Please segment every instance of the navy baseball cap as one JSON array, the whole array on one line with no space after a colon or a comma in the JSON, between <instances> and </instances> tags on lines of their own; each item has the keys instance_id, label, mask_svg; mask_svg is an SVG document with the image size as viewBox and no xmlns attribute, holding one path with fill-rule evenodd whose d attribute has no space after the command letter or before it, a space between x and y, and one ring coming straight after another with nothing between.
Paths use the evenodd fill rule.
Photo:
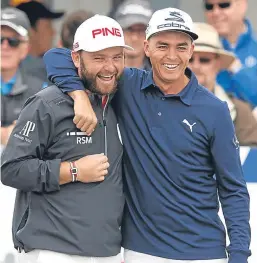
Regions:
<instances>
[{"instance_id":1,"label":"navy baseball cap","mask_svg":"<svg viewBox=\"0 0 257 263\"><path fill-rule=\"evenodd\" d=\"M15 7L26 13L30 21L32 27L33 26L34 26L38 19L42 18L53 19L57 19L63 16L64 14L64 12L54 12L47 8L46 6L39 2L33 1L29 1L31 2L22 3Z\"/></svg>"}]
</instances>

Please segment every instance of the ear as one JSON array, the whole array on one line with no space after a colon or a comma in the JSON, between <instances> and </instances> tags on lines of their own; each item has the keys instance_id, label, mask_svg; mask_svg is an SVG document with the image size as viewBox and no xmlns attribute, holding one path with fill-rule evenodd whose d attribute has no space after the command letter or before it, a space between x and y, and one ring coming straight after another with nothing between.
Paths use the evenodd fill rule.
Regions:
<instances>
[{"instance_id":1,"label":"ear","mask_svg":"<svg viewBox=\"0 0 257 263\"><path fill-rule=\"evenodd\" d=\"M74 64L76 68L79 68L80 66L80 56L79 52L72 51L71 54L72 59Z\"/></svg>"},{"instance_id":2,"label":"ear","mask_svg":"<svg viewBox=\"0 0 257 263\"><path fill-rule=\"evenodd\" d=\"M243 1L238 1L237 3L237 7L240 11L242 15L243 13L245 15L247 11L248 5L248 1L246 0L241 0Z\"/></svg>"},{"instance_id":3,"label":"ear","mask_svg":"<svg viewBox=\"0 0 257 263\"><path fill-rule=\"evenodd\" d=\"M149 48L150 50L149 45L149 41L148 40L144 40L144 51L146 56L149 57L150 57L150 51Z\"/></svg>"},{"instance_id":4,"label":"ear","mask_svg":"<svg viewBox=\"0 0 257 263\"><path fill-rule=\"evenodd\" d=\"M20 50L20 55L19 53L21 60L23 60L27 57L29 50L29 42L25 42L24 44L23 42Z\"/></svg>"},{"instance_id":5,"label":"ear","mask_svg":"<svg viewBox=\"0 0 257 263\"><path fill-rule=\"evenodd\" d=\"M190 49L190 58L191 58L194 52L195 45L196 44L192 43Z\"/></svg>"}]
</instances>

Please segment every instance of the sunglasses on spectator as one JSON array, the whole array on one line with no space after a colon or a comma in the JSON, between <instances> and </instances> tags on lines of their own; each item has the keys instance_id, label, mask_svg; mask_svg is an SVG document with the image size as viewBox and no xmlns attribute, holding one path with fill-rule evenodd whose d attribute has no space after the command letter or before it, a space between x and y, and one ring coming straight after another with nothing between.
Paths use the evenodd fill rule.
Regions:
<instances>
[{"instance_id":1,"label":"sunglasses on spectator","mask_svg":"<svg viewBox=\"0 0 257 263\"><path fill-rule=\"evenodd\" d=\"M26 42L26 41L18 39L19 38L9 37L1 37L1 43L2 45L4 41L7 40L9 46L12 47L18 47L22 42Z\"/></svg>"},{"instance_id":2,"label":"sunglasses on spectator","mask_svg":"<svg viewBox=\"0 0 257 263\"><path fill-rule=\"evenodd\" d=\"M225 9L230 7L231 6L231 2L223 2L215 4L205 3L205 9L208 11L214 10L213 9L215 5L219 6L220 9Z\"/></svg>"},{"instance_id":3,"label":"sunglasses on spectator","mask_svg":"<svg viewBox=\"0 0 257 263\"><path fill-rule=\"evenodd\" d=\"M203 57L199 57L198 61L202 64L209 64L210 63L212 59L211 58ZM195 60L195 59L193 56L191 59L190 57L189 63L193 63Z\"/></svg>"}]
</instances>

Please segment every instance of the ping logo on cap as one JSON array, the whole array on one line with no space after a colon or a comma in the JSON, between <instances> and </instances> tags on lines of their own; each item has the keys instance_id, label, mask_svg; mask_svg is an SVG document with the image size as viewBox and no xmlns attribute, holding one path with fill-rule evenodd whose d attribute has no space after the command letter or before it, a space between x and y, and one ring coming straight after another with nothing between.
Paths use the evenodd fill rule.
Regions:
<instances>
[{"instance_id":1,"label":"ping logo on cap","mask_svg":"<svg viewBox=\"0 0 257 263\"><path fill-rule=\"evenodd\" d=\"M107 28L100 28L92 30L92 34L93 38L96 38L97 34L98 35L108 36L109 34L114 36L121 37L121 33L119 29L118 28L114 28L114 27L111 29L110 29L106 27Z\"/></svg>"}]
</instances>

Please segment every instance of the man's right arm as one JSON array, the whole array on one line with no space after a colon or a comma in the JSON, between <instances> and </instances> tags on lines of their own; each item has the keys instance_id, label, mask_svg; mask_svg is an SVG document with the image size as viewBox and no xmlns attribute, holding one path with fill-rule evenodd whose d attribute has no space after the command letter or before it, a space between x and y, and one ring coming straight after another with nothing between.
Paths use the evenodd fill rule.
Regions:
<instances>
[{"instance_id":1,"label":"man's right arm","mask_svg":"<svg viewBox=\"0 0 257 263\"><path fill-rule=\"evenodd\" d=\"M48 79L61 89L64 93L68 93L68 94L74 101L74 114L75 112L74 122L77 128L85 132L89 135L92 133L97 123L97 119L92 107L84 86L81 80L78 75L77 70L72 60L71 56L71 52L69 49L59 48L54 48L45 53L43 58L46 66L47 74Z\"/></svg>"},{"instance_id":2,"label":"man's right arm","mask_svg":"<svg viewBox=\"0 0 257 263\"><path fill-rule=\"evenodd\" d=\"M70 49L60 48L53 48L46 52L43 58L46 67L48 79L61 89L65 93L71 92L77 90L85 90L83 83L79 77L77 70L72 60L71 53Z\"/></svg>"}]
</instances>

